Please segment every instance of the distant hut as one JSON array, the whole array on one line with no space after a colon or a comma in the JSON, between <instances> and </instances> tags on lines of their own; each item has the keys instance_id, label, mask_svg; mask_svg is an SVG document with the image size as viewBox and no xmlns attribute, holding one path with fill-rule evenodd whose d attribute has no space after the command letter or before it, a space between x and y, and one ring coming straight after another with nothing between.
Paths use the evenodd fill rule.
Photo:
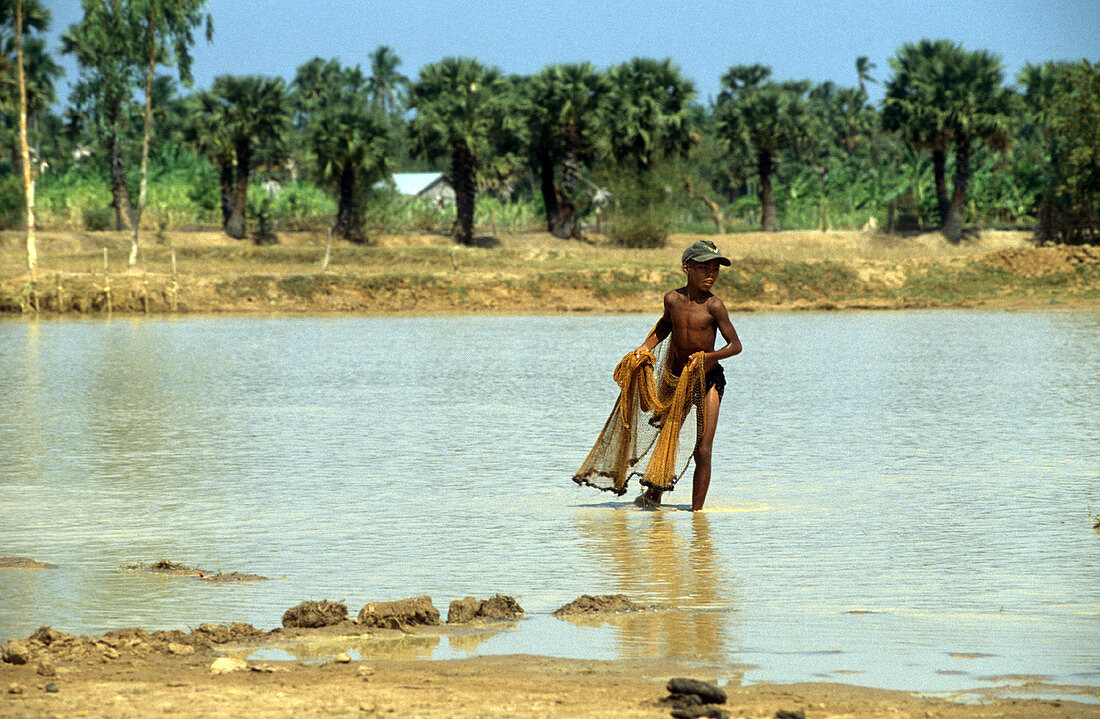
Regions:
<instances>
[{"instance_id":1,"label":"distant hut","mask_svg":"<svg viewBox=\"0 0 1100 719\"><path fill-rule=\"evenodd\" d=\"M421 173L399 173L392 175L392 184L397 193L404 197L429 199L435 204L440 207L455 203L455 193L444 173L436 172L423 172Z\"/></svg>"}]
</instances>

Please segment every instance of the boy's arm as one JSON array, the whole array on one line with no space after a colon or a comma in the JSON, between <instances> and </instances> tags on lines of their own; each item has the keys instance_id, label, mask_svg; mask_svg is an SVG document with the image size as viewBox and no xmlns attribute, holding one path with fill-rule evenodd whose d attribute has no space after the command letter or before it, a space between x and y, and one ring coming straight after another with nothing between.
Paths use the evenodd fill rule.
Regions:
<instances>
[{"instance_id":1,"label":"boy's arm","mask_svg":"<svg viewBox=\"0 0 1100 719\"><path fill-rule=\"evenodd\" d=\"M726 345L712 352L706 352L704 359L704 371L709 371L719 361L739 354L742 350L742 346L735 329L732 324L724 303L717 297L712 296L707 303L707 308L711 315L718 330L726 341Z\"/></svg>"},{"instance_id":2,"label":"boy's arm","mask_svg":"<svg viewBox=\"0 0 1100 719\"><path fill-rule=\"evenodd\" d=\"M667 294L664 299L664 308L662 316L641 345L634 352L636 357L643 351L651 351L671 333L672 325L670 307L670 299Z\"/></svg>"}]
</instances>

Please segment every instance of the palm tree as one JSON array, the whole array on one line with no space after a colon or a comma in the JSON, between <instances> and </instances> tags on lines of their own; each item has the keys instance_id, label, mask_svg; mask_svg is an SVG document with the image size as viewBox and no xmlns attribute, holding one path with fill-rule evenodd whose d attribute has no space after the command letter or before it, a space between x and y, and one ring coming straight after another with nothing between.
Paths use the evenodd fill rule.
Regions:
<instances>
[{"instance_id":1,"label":"palm tree","mask_svg":"<svg viewBox=\"0 0 1100 719\"><path fill-rule=\"evenodd\" d=\"M579 227L577 223L576 196L581 167L594 153L597 139L595 134L600 122L600 112L608 88L605 78L589 63L548 66L523 84L530 108L529 119L532 152L538 166L549 231L560 238L579 237ZM561 185L555 180L559 166L561 171Z\"/></svg>"},{"instance_id":2,"label":"palm tree","mask_svg":"<svg viewBox=\"0 0 1100 719\"><path fill-rule=\"evenodd\" d=\"M957 241L960 237L970 175L970 154L974 141L984 141L996 150L1007 145L1008 128L1015 98L1012 92L1003 86L1002 64L997 57L985 51L967 51L960 45L947 40L931 41L926 39L914 44L905 44L889 62L895 74L887 83L883 109L883 122L886 129L903 131L915 147L931 150L942 232L950 240ZM948 193L946 178L947 153L954 147L955 168L952 192Z\"/></svg>"},{"instance_id":3,"label":"palm tree","mask_svg":"<svg viewBox=\"0 0 1100 719\"><path fill-rule=\"evenodd\" d=\"M233 142L224 119L224 109L221 100L210 89L192 94L185 100L186 113L180 130L184 141L193 148L198 155L207 159L219 173L219 198L223 231L227 230L234 203L234 175L235 163Z\"/></svg>"},{"instance_id":4,"label":"palm tree","mask_svg":"<svg viewBox=\"0 0 1100 719\"><path fill-rule=\"evenodd\" d=\"M247 189L254 152L264 147L278 151L291 124L291 109L284 81L280 78L269 78L257 76L220 76L214 79L212 91L217 101L217 118L233 149L235 165L235 177L232 207L225 228L229 236L238 239L245 237L246 227Z\"/></svg>"},{"instance_id":5,"label":"palm tree","mask_svg":"<svg viewBox=\"0 0 1100 719\"><path fill-rule=\"evenodd\" d=\"M127 187L123 141L127 116L126 107L130 100L138 73L139 41L132 30L139 22L131 5L120 0L82 0L84 14L81 21L71 26L62 36L62 52L75 56L81 68L83 98L89 102L97 129L104 137L109 163L109 177L112 194L111 207L115 210L117 230L128 229L131 218L132 207Z\"/></svg>"},{"instance_id":6,"label":"palm tree","mask_svg":"<svg viewBox=\"0 0 1100 719\"><path fill-rule=\"evenodd\" d=\"M176 64L181 81L189 84L192 80L190 69L191 61L189 50L193 40L192 30L203 22L201 10L206 0L132 0L137 18L141 18L142 24L132 30L141 33L140 45L147 60L145 91L144 120L138 202L133 214L131 251L128 260L130 266L137 264L140 223L147 197L148 156L151 142L153 122L153 88L156 64ZM206 20L206 36L208 43L212 38L212 23L208 14Z\"/></svg>"},{"instance_id":7,"label":"palm tree","mask_svg":"<svg viewBox=\"0 0 1100 719\"><path fill-rule=\"evenodd\" d=\"M692 142L689 117L690 102L694 96L694 86L669 59L635 58L610 69L607 75L609 90L603 118L603 146L612 159L622 167L634 170L648 170L661 158L683 156Z\"/></svg>"},{"instance_id":8,"label":"palm tree","mask_svg":"<svg viewBox=\"0 0 1100 719\"><path fill-rule=\"evenodd\" d=\"M772 183L780 153L785 150L797 148L806 137L809 121L808 109L804 96L810 84L804 82L777 83L769 80L771 69L760 65L732 66L721 79L723 88L716 105L717 123L716 133L733 154L747 148L754 155L759 184L762 230L767 231L779 231L778 216Z\"/></svg>"},{"instance_id":9,"label":"palm tree","mask_svg":"<svg viewBox=\"0 0 1100 719\"><path fill-rule=\"evenodd\" d=\"M450 165L450 181L456 195L456 239L464 245L473 242L473 224L478 174L492 150L512 143L526 134L518 95L512 83L495 67L486 67L473 58L452 58L424 66L410 92L410 106L415 112L410 129L416 151L433 161L446 157Z\"/></svg>"},{"instance_id":10,"label":"palm tree","mask_svg":"<svg viewBox=\"0 0 1100 719\"><path fill-rule=\"evenodd\" d=\"M374 106L379 109L384 116L388 116L396 110L398 99L403 88L408 86L408 78L398 72L396 68L400 65L401 61L392 48L382 45L370 54L371 65L369 78L367 80L367 88Z\"/></svg>"},{"instance_id":11,"label":"palm tree","mask_svg":"<svg viewBox=\"0 0 1100 719\"><path fill-rule=\"evenodd\" d=\"M327 63L315 59L300 69L295 81L295 96L300 107L310 108L305 127L307 141L316 159L322 181L337 190L338 209L333 233L353 241L363 241L363 202L365 191L388 174L387 151L389 140L388 125L380 109L373 106L363 91L364 81L358 67L344 69L335 60Z\"/></svg>"},{"instance_id":12,"label":"palm tree","mask_svg":"<svg viewBox=\"0 0 1100 719\"><path fill-rule=\"evenodd\" d=\"M865 98L867 97L866 84L867 82L878 84L870 75L870 70L876 69L877 65L870 62L868 57L864 56L860 56L856 58L855 65L859 86L859 90Z\"/></svg>"}]
</instances>

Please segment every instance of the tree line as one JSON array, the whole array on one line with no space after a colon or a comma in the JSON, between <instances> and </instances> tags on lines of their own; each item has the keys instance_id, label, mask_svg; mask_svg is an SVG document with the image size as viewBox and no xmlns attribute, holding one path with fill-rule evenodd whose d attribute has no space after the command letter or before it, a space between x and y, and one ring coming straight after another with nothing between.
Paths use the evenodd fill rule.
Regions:
<instances>
[{"instance_id":1,"label":"tree line","mask_svg":"<svg viewBox=\"0 0 1100 719\"><path fill-rule=\"evenodd\" d=\"M734 65L722 76L719 96L704 102L671 59L636 58L600 71L587 61L549 66L530 76L510 76L473 58L449 57L422 67L415 79L400 74L401 59L386 45L372 52L367 69L317 57L302 63L292 79L246 75L219 75L209 89L191 90L191 47L214 30L203 0L82 0L84 17L63 33L61 51L76 58L80 71L64 109L56 113L55 84L63 74L44 46L50 16L39 0L0 0L0 143L11 150L0 161L0 182L6 190L20 173L79 173L96 176L109 185L113 228L132 230L131 262L136 262L148 175L168 163L197 163L207 197L215 193L225 233L239 239L249 234L249 187L260 177L311 181L335 198L333 233L354 241L365 240L364 211L378 198L378 183L400 170L444 171L455 194L454 237L472 243L478 195L538 204L548 230L560 238L580 237L595 218L612 217L612 238L631 246L657 245L686 206L706 215L717 231L749 219L765 231L779 230L788 214L803 226L829 228L831 218L880 217L890 231L936 227L954 241L974 222L1036 227L1041 240L1083 243L1096 237L1100 221L1100 68L1087 60L1027 65L1010 85L998 56L941 39L904 43L890 60L881 103L870 103L867 89L876 68L864 56L854 60L852 85L775 80L765 64ZM15 151L21 137L30 138L26 160ZM23 102L26 130L11 122Z\"/></svg>"}]
</instances>

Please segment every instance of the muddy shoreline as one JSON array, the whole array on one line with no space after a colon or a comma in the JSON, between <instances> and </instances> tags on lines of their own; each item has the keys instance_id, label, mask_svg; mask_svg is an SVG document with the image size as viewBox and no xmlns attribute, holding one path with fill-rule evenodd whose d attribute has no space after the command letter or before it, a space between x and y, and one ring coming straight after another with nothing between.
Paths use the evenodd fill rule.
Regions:
<instances>
[{"instance_id":1,"label":"muddy shoreline","mask_svg":"<svg viewBox=\"0 0 1100 719\"><path fill-rule=\"evenodd\" d=\"M196 632L208 640L203 646L166 641L170 636L129 628L79 642L45 628L31 636L58 646L21 665L0 664L0 715L29 717L246 716L590 717L653 718L670 716L663 687L672 676L692 677L721 685L729 699L720 708L735 717L775 717L782 712L809 717L1100 717L1097 688L1050 685L1037 681L1018 681L987 690L937 696L835 683L744 683L744 666L663 659L600 661L517 655L431 661L401 658L377 659L348 656L345 647L383 641L408 642L462 630L444 626L398 630L372 629L369 635L343 635L352 627L294 630L272 644L271 635L243 625L205 626ZM281 661L253 656L263 647L296 647L298 659ZM83 643L97 649L82 656L66 655L63 648Z\"/></svg>"}]
</instances>

